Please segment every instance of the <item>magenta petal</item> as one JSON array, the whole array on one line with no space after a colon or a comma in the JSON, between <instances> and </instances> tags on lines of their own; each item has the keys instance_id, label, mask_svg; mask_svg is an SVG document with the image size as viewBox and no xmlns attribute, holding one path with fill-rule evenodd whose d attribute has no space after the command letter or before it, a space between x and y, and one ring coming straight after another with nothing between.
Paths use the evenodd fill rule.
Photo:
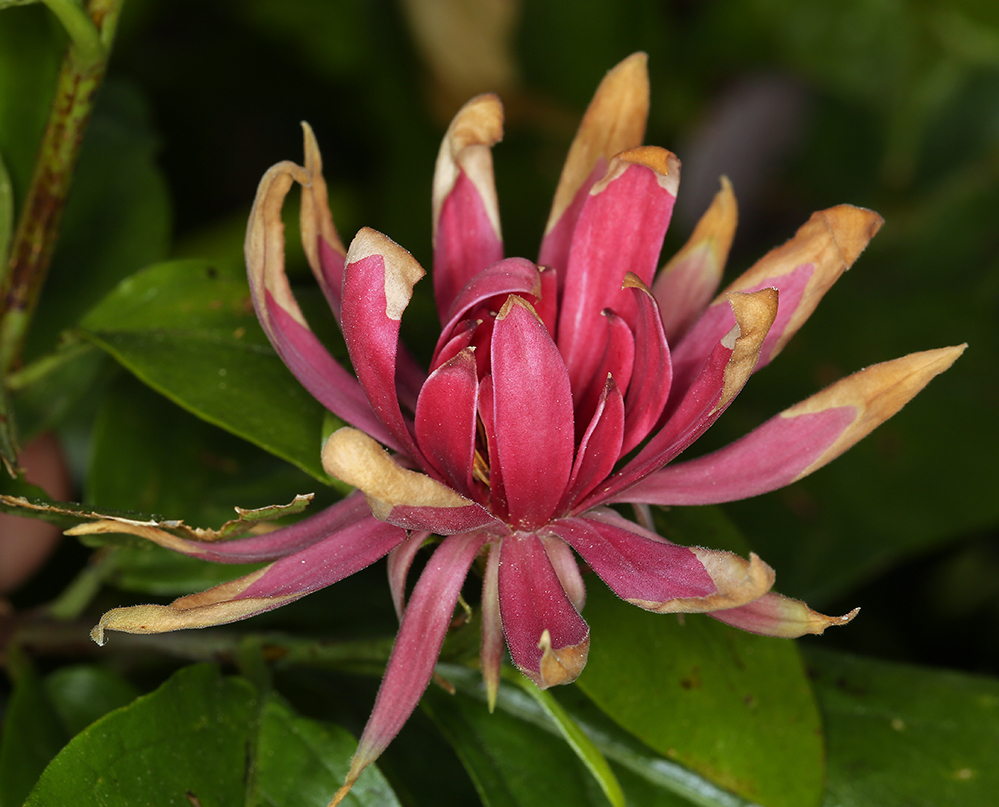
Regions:
<instances>
[{"instance_id":1,"label":"magenta petal","mask_svg":"<svg viewBox=\"0 0 999 807\"><path fill-rule=\"evenodd\" d=\"M499 597L503 625L513 660L519 669L541 688L569 682L576 678L585 664L589 641L589 628L566 594L539 535L529 532L520 532L504 537L500 546Z\"/></svg>"},{"instance_id":2,"label":"magenta petal","mask_svg":"<svg viewBox=\"0 0 999 807\"><path fill-rule=\"evenodd\" d=\"M478 384L475 358L471 349L466 349L434 371L424 384L416 407L415 430L418 444L425 457L442 478L463 495L470 496L473 489L472 475L477 421L477 396Z\"/></svg>"},{"instance_id":3,"label":"magenta petal","mask_svg":"<svg viewBox=\"0 0 999 807\"><path fill-rule=\"evenodd\" d=\"M411 298L412 287L423 274L423 270L411 255L386 237L365 227L356 235L348 251L343 290L342 325L345 339L357 377L375 412L392 434L394 444L415 460L420 457L408 425L401 412L396 384L396 368L399 329L401 317Z\"/></svg>"},{"instance_id":4,"label":"magenta petal","mask_svg":"<svg viewBox=\"0 0 999 807\"><path fill-rule=\"evenodd\" d=\"M423 543L430 537L430 533L422 531L413 533L403 543L397 546L388 553L387 560L387 568L389 581L393 602L398 619L402 620L405 607L405 591L409 570L416 555Z\"/></svg>"},{"instance_id":5,"label":"magenta petal","mask_svg":"<svg viewBox=\"0 0 999 807\"><path fill-rule=\"evenodd\" d=\"M814 611L803 602L770 592L744 606L711 612L709 616L732 626L751 633L786 638L795 638L808 634L822 634L827 627L847 624L860 612L859 607L841 617L830 617Z\"/></svg>"},{"instance_id":6,"label":"magenta petal","mask_svg":"<svg viewBox=\"0 0 999 807\"><path fill-rule=\"evenodd\" d=\"M567 511L609 475L621 454L624 426L624 400L612 377L608 377L596 411L580 443L569 483L565 494L557 509L557 513Z\"/></svg>"},{"instance_id":7,"label":"magenta petal","mask_svg":"<svg viewBox=\"0 0 999 807\"><path fill-rule=\"evenodd\" d=\"M659 419L665 406L671 388L672 374L671 358L658 308L647 286L629 274L625 281L625 287L632 290L638 307L635 329L635 356L632 376L625 399L626 412L625 429L621 454L625 454L642 442Z\"/></svg>"},{"instance_id":8,"label":"magenta petal","mask_svg":"<svg viewBox=\"0 0 999 807\"><path fill-rule=\"evenodd\" d=\"M522 298L511 296L496 318L491 345L493 399L497 454L490 464L501 466L511 524L524 528L540 526L549 519L562 495L572 469L574 446L574 433L572 399L566 367L545 326Z\"/></svg>"},{"instance_id":9,"label":"magenta petal","mask_svg":"<svg viewBox=\"0 0 999 807\"><path fill-rule=\"evenodd\" d=\"M576 403L576 425L578 430L591 422L599 402L605 393L607 378L612 377L618 389L624 391L628 390L632 377L634 367L636 346L634 335L630 326L612 311L608 309L603 312L606 328L603 357L586 390L572 389Z\"/></svg>"},{"instance_id":10,"label":"magenta petal","mask_svg":"<svg viewBox=\"0 0 999 807\"><path fill-rule=\"evenodd\" d=\"M565 275L557 340L575 389L590 378L600 360L603 345L592 336L602 332L601 313L608 306L630 323L634 322L636 304L631 293L621 289L627 271L633 272L647 285L651 283L673 207L679 175L679 160L664 150L644 147L620 154L612 160L606 176L591 189L577 222Z\"/></svg>"},{"instance_id":11,"label":"magenta petal","mask_svg":"<svg viewBox=\"0 0 999 807\"><path fill-rule=\"evenodd\" d=\"M261 597L278 597L286 595L303 595L333 584L368 566L385 555L407 537L405 531L369 516L300 551L282 558L269 566L264 574L243 590L237 599Z\"/></svg>"},{"instance_id":12,"label":"magenta petal","mask_svg":"<svg viewBox=\"0 0 999 807\"><path fill-rule=\"evenodd\" d=\"M361 738L351 766L348 782L378 757L400 730L417 705L430 680L460 592L469 568L485 541L483 537L471 535L447 537L434 552L418 581L404 615L373 710Z\"/></svg>"},{"instance_id":13,"label":"magenta petal","mask_svg":"<svg viewBox=\"0 0 999 807\"><path fill-rule=\"evenodd\" d=\"M856 410L852 407L840 407L790 418L778 415L737 441L715 452L690 461L669 465L647 477L620 495L616 500L665 505L703 505L739 500L775 490L791 483L831 446L847 427L856 420Z\"/></svg>"},{"instance_id":14,"label":"magenta petal","mask_svg":"<svg viewBox=\"0 0 999 807\"><path fill-rule=\"evenodd\" d=\"M716 586L695 553L688 548L670 543L622 518L609 521L594 517L555 520L548 528L568 543L617 595L633 603L664 603L673 600L707 597L715 593Z\"/></svg>"}]
</instances>

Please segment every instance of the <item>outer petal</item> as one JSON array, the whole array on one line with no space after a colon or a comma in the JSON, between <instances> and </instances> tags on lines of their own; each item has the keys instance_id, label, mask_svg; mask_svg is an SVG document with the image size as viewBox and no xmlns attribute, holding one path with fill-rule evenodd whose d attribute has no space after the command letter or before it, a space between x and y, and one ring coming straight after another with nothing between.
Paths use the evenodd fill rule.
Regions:
<instances>
[{"instance_id":1,"label":"outer petal","mask_svg":"<svg viewBox=\"0 0 999 807\"><path fill-rule=\"evenodd\" d=\"M457 114L444 137L437 160L433 188L434 280L438 310L443 318L460 290L476 274L502 258L503 251L497 199L494 185L491 147L502 138L503 107L495 95L483 95L469 101Z\"/></svg>"},{"instance_id":2,"label":"outer petal","mask_svg":"<svg viewBox=\"0 0 999 807\"><path fill-rule=\"evenodd\" d=\"M659 306L667 341L675 345L706 307L719 286L734 235L737 221L737 209L735 197L730 183L726 177L721 178L722 189L716 194L712 204L700 220L684 247L662 268L652 287L652 292Z\"/></svg>"},{"instance_id":3,"label":"outer petal","mask_svg":"<svg viewBox=\"0 0 999 807\"><path fill-rule=\"evenodd\" d=\"M443 535L454 534L489 526L499 527L501 523L484 508L430 477L401 467L373 440L362 432L348 427L335 432L327 439L322 452L322 463L328 473L362 490L375 517L405 529L422 530Z\"/></svg>"},{"instance_id":4,"label":"outer petal","mask_svg":"<svg viewBox=\"0 0 999 807\"><path fill-rule=\"evenodd\" d=\"M383 556L407 537L405 531L369 517L307 548L238 579L225 583L203 592L179 598L169 605L142 605L111 610L103 616L90 635L99 644L103 644L105 629L145 634L231 623L276 608L338 581L364 568Z\"/></svg>"},{"instance_id":5,"label":"outer petal","mask_svg":"<svg viewBox=\"0 0 999 807\"><path fill-rule=\"evenodd\" d=\"M753 553L749 562L731 553L679 546L669 542L610 511L595 511L586 517L560 520L552 523L549 529L573 547L618 596L644 609L660 613L699 613L740 606L752 601L769 591L774 581L774 572Z\"/></svg>"},{"instance_id":6,"label":"outer petal","mask_svg":"<svg viewBox=\"0 0 999 807\"><path fill-rule=\"evenodd\" d=\"M302 550L353 524L369 517L370 511L362 496L356 493L338 503L292 525L261 534L231 540L212 542L185 539L151 525L110 520L103 520L81 524L67 531L67 535L104 534L131 534L147 539L173 551L219 563L246 563L271 561Z\"/></svg>"},{"instance_id":7,"label":"outer petal","mask_svg":"<svg viewBox=\"0 0 999 807\"><path fill-rule=\"evenodd\" d=\"M270 168L261 180L249 221L245 246L249 283L254 306L259 320L272 344L284 362L308 391L333 413L396 448L400 447L375 415L357 380L330 355L310 329L291 291L284 269L285 244L281 211L285 197L295 181L306 186L311 180L305 170L291 162L282 162Z\"/></svg>"},{"instance_id":8,"label":"outer petal","mask_svg":"<svg viewBox=\"0 0 999 807\"><path fill-rule=\"evenodd\" d=\"M497 316L492 339L492 387L497 457L490 462L501 466L511 525L528 530L547 522L565 489L573 464L574 436L572 400L565 364L547 330L529 305L520 297L510 296Z\"/></svg>"},{"instance_id":9,"label":"outer petal","mask_svg":"<svg viewBox=\"0 0 999 807\"><path fill-rule=\"evenodd\" d=\"M803 602L772 592L744 606L710 613L713 618L748 632L785 638L796 638L806 634L822 634L827 627L847 624L860 612L859 607L841 617L829 617L812 610Z\"/></svg>"},{"instance_id":10,"label":"outer petal","mask_svg":"<svg viewBox=\"0 0 999 807\"><path fill-rule=\"evenodd\" d=\"M589 643L589 628L567 596L539 536L530 532L520 532L503 538L500 548L499 599L504 629L514 664L542 689L575 680L585 664Z\"/></svg>"},{"instance_id":11,"label":"outer petal","mask_svg":"<svg viewBox=\"0 0 999 807\"><path fill-rule=\"evenodd\" d=\"M621 62L607 74L599 86L584 116L568 154L555 195L538 262L562 270L567 265L572 236L579 214L590 188L604 173L611 158L620 152L639 146L643 141L649 106L649 87L646 53L636 53Z\"/></svg>"},{"instance_id":12,"label":"outer petal","mask_svg":"<svg viewBox=\"0 0 999 807\"><path fill-rule=\"evenodd\" d=\"M726 303L727 295L734 291L750 292L769 287L779 290L781 304L776 321L762 349L757 369L761 368L777 355L808 318L831 286L853 263L883 223L883 218L871 211L846 205L842 205L813 214L790 241L767 254L741 276L716 299L673 352L677 379L688 379L710 349L711 335L728 327L732 320Z\"/></svg>"},{"instance_id":13,"label":"outer petal","mask_svg":"<svg viewBox=\"0 0 999 807\"><path fill-rule=\"evenodd\" d=\"M615 500L665 505L697 505L732 501L762 494L790 484L820 468L841 454L898 411L934 377L948 368L964 350L964 345L914 354L870 367L848 377L776 416L739 440L720 450L688 462L667 466L618 496Z\"/></svg>"},{"instance_id":14,"label":"outer petal","mask_svg":"<svg viewBox=\"0 0 999 807\"><path fill-rule=\"evenodd\" d=\"M424 271L410 254L385 236L365 227L355 237L348 252L344 278L342 324L345 339L355 371L372 408L392 434L395 443L413 459L421 458L400 408L396 382L396 362L400 319L411 298L413 286L424 275Z\"/></svg>"},{"instance_id":15,"label":"outer petal","mask_svg":"<svg viewBox=\"0 0 999 807\"><path fill-rule=\"evenodd\" d=\"M499 578L500 550L499 544L492 544L490 548L482 585L481 606L482 635L480 649L480 658L483 681L486 691L490 713L494 709L499 687L505 644L502 621L500 611L498 583Z\"/></svg>"},{"instance_id":16,"label":"outer petal","mask_svg":"<svg viewBox=\"0 0 999 807\"><path fill-rule=\"evenodd\" d=\"M387 558L387 568L389 581L393 602L398 618L401 622L405 608L405 592L408 573L416 554L431 534L426 531L412 532L409 538L389 552Z\"/></svg>"},{"instance_id":17,"label":"outer petal","mask_svg":"<svg viewBox=\"0 0 999 807\"><path fill-rule=\"evenodd\" d=\"M742 388L754 369L761 347L777 312L777 293L770 288L751 294L734 294L729 298L738 324L718 342L694 383L676 404L669 403L665 424L624 468L573 509L577 513L617 498L619 493L660 468L677 456L713 424Z\"/></svg>"},{"instance_id":18,"label":"outer petal","mask_svg":"<svg viewBox=\"0 0 999 807\"><path fill-rule=\"evenodd\" d=\"M437 549L420 577L404 615L372 713L361 737L344 785L330 804L338 804L350 789L364 768L374 762L400 730L418 703L430 680L465 577L485 539L469 535L449 536Z\"/></svg>"},{"instance_id":19,"label":"outer petal","mask_svg":"<svg viewBox=\"0 0 999 807\"><path fill-rule=\"evenodd\" d=\"M670 152L653 147L641 147L621 154L613 159L605 177L590 190L574 230L562 295L557 340L577 393L582 392L601 358L602 346L592 335L602 332L601 313L608 306L630 323L634 323L636 304L631 293L621 289L626 273L631 271L647 284L651 283L675 200L679 179L679 160Z\"/></svg>"}]
</instances>

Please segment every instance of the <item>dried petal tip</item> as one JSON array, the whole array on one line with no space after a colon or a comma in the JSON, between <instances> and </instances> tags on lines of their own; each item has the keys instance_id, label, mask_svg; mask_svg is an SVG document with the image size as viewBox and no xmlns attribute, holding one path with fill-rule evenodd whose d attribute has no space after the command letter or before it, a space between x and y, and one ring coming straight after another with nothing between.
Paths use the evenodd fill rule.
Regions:
<instances>
[{"instance_id":1,"label":"dried petal tip","mask_svg":"<svg viewBox=\"0 0 999 807\"><path fill-rule=\"evenodd\" d=\"M589 641L588 637L578 644L559 648L553 648L550 633L545 629L537 646L542 652L537 679L533 679L540 689L545 689L552 686L570 683L576 679L584 668L588 654Z\"/></svg>"},{"instance_id":2,"label":"dried petal tip","mask_svg":"<svg viewBox=\"0 0 999 807\"><path fill-rule=\"evenodd\" d=\"M744 606L712 613L713 618L748 632L782 638L796 638L808 634L822 634L827 627L844 625L853 620L859 612L859 607L840 617L824 615L809 608L804 602L771 592Z\"/></svg>"}]
</instances>

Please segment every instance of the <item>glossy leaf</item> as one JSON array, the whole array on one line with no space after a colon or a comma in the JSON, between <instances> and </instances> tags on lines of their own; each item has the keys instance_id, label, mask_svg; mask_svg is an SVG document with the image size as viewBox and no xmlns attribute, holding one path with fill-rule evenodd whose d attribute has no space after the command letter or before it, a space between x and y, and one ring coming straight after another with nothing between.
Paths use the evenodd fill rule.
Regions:
<instances>
[{"instance_id":1,"label":"glossy leaf","mask_svg":"<svg viewBox=\"0 0 999 807\"><path fill-rule=\"evenodd\" d=\"M249 305L248 291L242 271L201 261L180 261L155 265L124 281L83 319L85 334L150 386L189 411L289 461L323 482L330 482L319 461L324 409L304 391L266 342Z\"/></svg>"},{"instance_id":2,"label":"glossy leaf","mask_svg":"<svg viewBox=\"0 0 999 807\"><path fill-rule=\"evenodd\" d=\"M825 651L811 650L805 655L814 674L815 691L825 720L829 760L827 792L822 807L862 807L901 804L911 807L936 807L943 804L976 807L994 804L999 788L999 770L994 763L999 745L999 680L995 679L859 658Z\"/></svg>"},{"instance_id":3,"label":"glossy leaf","mask_svg":"<svg viewBox=\"0 0 999 807\"><path fill-rule=\"evenodd\" d=\"M817 708L795 646L785 640L748 635L698 615L678 618L647 613L616 600L602 585L589 585L586 616L593 630L589 661L577 684L610 717L656 751L729 790L770 807L805 807L819 804L823 779L823 749Z\"/></svg>"}]
</instances>

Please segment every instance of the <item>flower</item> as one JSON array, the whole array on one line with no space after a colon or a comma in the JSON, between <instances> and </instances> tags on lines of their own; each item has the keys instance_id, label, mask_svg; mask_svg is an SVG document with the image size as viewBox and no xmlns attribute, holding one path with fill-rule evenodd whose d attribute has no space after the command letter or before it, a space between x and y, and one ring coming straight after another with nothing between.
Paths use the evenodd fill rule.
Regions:
<instances>
[{"instance_id":1,"label":"flower","mask_svg":"<svg viewBox=\"0 0 999 807\"><path fill-rule=\"evenodd\" d=\"M657 259L678 190L680 161L664 149L641 145L649 103L645 55L636 53L605 76L582 122L558 185L538 261L504 257L490 150L501 137L502 109L495 95L479 96L459 111L440 146L433 186L434 290L442 327L428 374L399 344L399 322L424 271L409 253L376 230L362 229L346 251L331 221L316 138L305 125L305 165L281 162L265 173L245 239L249 278L257 316L279 355L310 393L349 425L331 434L322 451L324 468L359 491L307 521L267 534L211 545L146 528L147 538L215 562L272 561L250 575L164 606L140 606L108 612L93 633L100 643L105 629L149 632L230 622L285 604L387 556L391 589L401 625L373 711L337 801L394 737L421 698L430 678L468 570L483 557L481 664L490 700L495 698L505 645L517 667L541 688L573 681L585 665L590 638L581 612L586 591L575 554L624 600L659 613L704 613L750 632L791 637L846 623L855 616L827 617L771 590L775 572L758 557L672 544L608 506L708 504L745 498L782 487L822 467L891 416L961 353L963 346L923 352L864 369L776 416L726 448L686 462L674 462L726 409L753 373L773 360L883 223L872 211L843 205L814 214L795 235L716 295L737 219L734 196L727 180L683 249L656 274ZM342 331L356 377L333 358L310 330L284 274L283 202L294 182L302 186L301 230L305 253ZM406 603L406 576L416 552L431 535L442 536Z\"/></svg>"}]
</instances>

